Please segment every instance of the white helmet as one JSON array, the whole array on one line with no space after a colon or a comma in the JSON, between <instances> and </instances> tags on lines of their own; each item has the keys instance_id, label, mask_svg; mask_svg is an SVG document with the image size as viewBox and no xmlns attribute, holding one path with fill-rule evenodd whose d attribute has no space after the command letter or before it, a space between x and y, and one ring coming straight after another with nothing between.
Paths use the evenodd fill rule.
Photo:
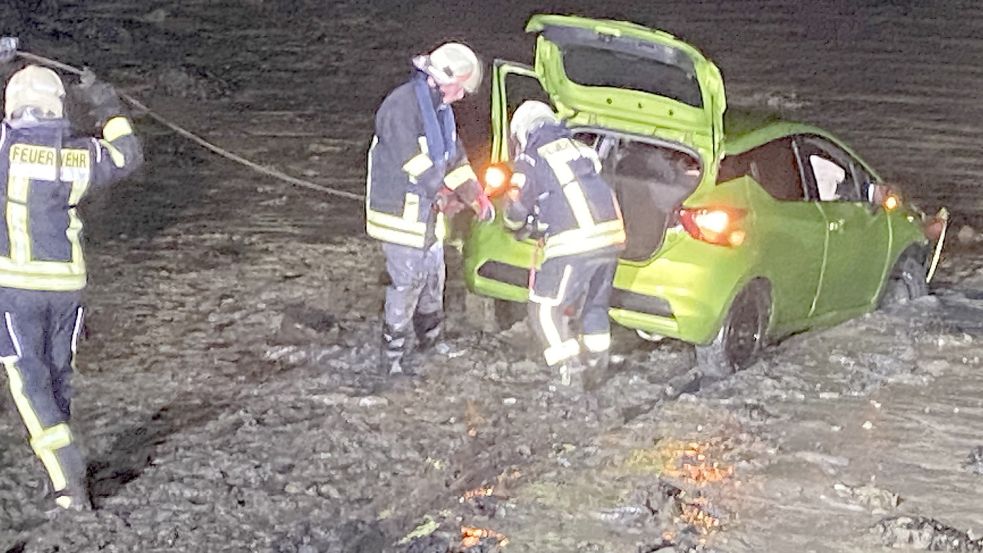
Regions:
<instances>
[{"instance_id":1,"label":"white helmet","mask_svg":"<svg viewBox=\"0 0 983 553\"><path fill-rule=\"evenodd\" d=\"M33 107L39 110L49 117L62 118L64 113L63 100L65 96L65 89L61 79L53 70L35 65L30 65L13 74L6 85L5 98L5 115L8 120L24 108Z\"/></svg>"},{"instance_id":2,"label":"white helmet","mask_svg":"<svg viewBox=\"0 0 983 553\"><path fill-rule=\"evenodd\" d=\"M466 93L471 94L475 92L481 84L483 76L483 68L482 64L476 55L468 46L458 43L445 43L434 50L428 55L416 57L413 63L432 77L437 84L442 85L460 82Z\"/></svg>"},{"instance_id":3,"label":"white helmet","mask_svg":"<svg viewBox=\"0 0 983 553\"><path fill-rule=\"evenodd\" d=\"M540 101L525 101L516 109L511 118L509 126L510 134L517 143L520 150L524 149L530 132L542 125L549 123L557 123L559 118L550 106Z\"/></svg>"}]
</instances>

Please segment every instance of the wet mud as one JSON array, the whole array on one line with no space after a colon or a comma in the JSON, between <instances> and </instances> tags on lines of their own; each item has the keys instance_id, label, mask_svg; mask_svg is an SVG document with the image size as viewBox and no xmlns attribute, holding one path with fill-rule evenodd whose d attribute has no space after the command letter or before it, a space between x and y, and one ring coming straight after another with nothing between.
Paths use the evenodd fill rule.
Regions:
<instances>
[{"instance_id":1,"label":"wet mud","mask_svg":"<svg viewBox=\"0 0 983 553\"><path fill-rule=\"evenodd\" d=\"M616 368L590 398L554 387L522 321L503 332L488 332L466 312L459 253L449 251L448 340L439 350L418 357L420 377L396 381L380 378L374 363L384 290L381 251L362 234L362 207L295 189L203 152L136 114L138 130L147 142L148 167L134 180L89 199L85 207L91 274L87 339L81 345L74 427L87 454L96 511L48 517L43 476L4 393L0 404L0 553L73 551L484 552L980 551L983 394L979 341L983 339L983 254L978 233L979 109L959 92L980 87L977 4L950 2L944 10L906 2L821 2L809 8L786 0L752 2L557 4L556 11L628 18L664 28L701 45L725 71L731 105L768 108L836 130L927 210L949 204L962 238L951 236L932 297L778 343L750 368L722 381L700 385L691 348L675 341L645 342L626 329L615 329ZM169 117L250 158L329 186L361 192L373 109L406 72L406 57L448 38L463 38L488 55L528 60L532 43L520 30L534 7L491 1L480 24L466 2L336 2L150 2L17 0L0 7L0 16L31 50L93 69ZM487 125L487 96L479 96L459 109L462 132L480 161Z\"/></svg>"}]
</instances>

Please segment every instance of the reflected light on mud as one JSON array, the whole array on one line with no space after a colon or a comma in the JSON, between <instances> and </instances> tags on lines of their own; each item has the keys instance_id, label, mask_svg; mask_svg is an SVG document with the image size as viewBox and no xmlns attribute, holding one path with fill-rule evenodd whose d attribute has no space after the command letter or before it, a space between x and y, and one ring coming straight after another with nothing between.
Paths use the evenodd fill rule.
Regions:
<instances>
[{"instance_id":1,"label":"reflected light on mud","mask_svg":"<svg viewBox=\"0 0 983 553\"><path fill-rule=\"evenodd\" d=\"M680 521L698 530L702 534L707 534L720 528L720 520L710 512L710 506L708 498L698 497L682 505L682 512L679 518Z\"/></svg>"},{"instance_id":2,"label":"reflected light on mud","mask_svg":"<svg viewBox=\"0 0 983 553\"><path fill-rule=\"evenodd\" d=\"M484 539L492 539L497 541L499 546L504 547L509 543L508 538L504 535L493 530L480 528L461 526L461 548L469 548L477 546Z\"/></svg>"},{"instance_id":3,"label":"reflected light on mud","mask_svg":"<svg viewBox=\"0 0 983 553\"><path fill-rule=\"evenodd\" d=\"M494 493L494 486L486 485L481 487L466 491L462 496L460 501L462 502L479 497L491 497Z\"/></svg>"},{"instance_id":4,"label":"reflected light on mud","mask_svg":"<svg viewBox=\"0 0 983 553\"><path fill-rule=\"evenodd\" d=\"M666 450L669 458L665 464L664 471L666 475L678 478L700 485L725 481L733 476L733 466L727 465L717 461L713 461L708 453L710 445L705 443L693 442L686 443L678 442L669 443Z\"/></svg>"}]
</instances>

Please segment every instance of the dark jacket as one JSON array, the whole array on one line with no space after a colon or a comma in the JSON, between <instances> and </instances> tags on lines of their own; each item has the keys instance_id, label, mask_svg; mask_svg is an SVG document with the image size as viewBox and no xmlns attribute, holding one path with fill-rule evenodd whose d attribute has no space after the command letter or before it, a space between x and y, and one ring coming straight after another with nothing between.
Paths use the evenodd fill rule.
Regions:
<instances>
[{"instance_id":1,"label":"dark jacket","mask_svg":"<svg viewBox=\"0 0 983 553\"><path fill-rule=\"evenodd\" d=\"M64 119L31 121L23 118L0 124L0 201L4 205L0 212L0 287L54 291L72 291L82 289L86 283L86 271L80 239L83 224L75 211L78 203L89 189L109 185L129 175L143 163L141 144L133 134L130 120L121 115L107 119L100 137L85 138L69 136L69 122Z\"/></svg>"},{"instance_id":2,"label":"dark jacket","mask_svg":"<svg viewBox=\"0 0 983 553\"><path fill-rule=\"evenodd\" d=\"M534 214L539 228L545 227L544 236L545 240L544 257L549 258L590 253L597 254L618 252L624 249L625 235L622 216L613 191L599 175L600 162L595 151L586 145L574 140L568 129L561 124L548 124L533 130L523 151L516 158L513 169L512 185L520 189L517 201L510 203L505 214L505 223L511 229L518 230L526 224L527 217Z\"/></svg>"},{"instance_id":3,"label":"dark jacket","mask_svg":"<svg viewBox=\"0 0 983 553\"><path fill-rule=\"evenodd\" d=\"M388 95L376 113L374 138L369 152L366 207L367 232L372 237L388 242L424 249L444 236L444 219L434 208L438 193L443 187L451 190L466 204L472 204L482 191L457 134L451 107L442 103L439 90L427 85L425 73L416 72L410 81L398 87Z\"/></svg>"}]
</instances>

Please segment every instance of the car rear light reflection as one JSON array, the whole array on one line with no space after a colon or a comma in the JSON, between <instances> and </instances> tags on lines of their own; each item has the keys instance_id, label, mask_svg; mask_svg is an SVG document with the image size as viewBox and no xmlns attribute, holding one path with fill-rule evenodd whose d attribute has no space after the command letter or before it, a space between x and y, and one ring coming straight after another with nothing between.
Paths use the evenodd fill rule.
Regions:
<instances>
[{"instance_id":1,"label":"car rear light reflection","mask_svg":"<svg viewBox=\"0 0 983 553\"><path fill-rule=\"evenodd\" d=\"M727 246L740 246L746 240L746 233L741 226L741 222L744 216L744 211L728 208L681 208L678 215L680 224L693 238L713 244Z\"/></svg>"},{"instance_id":2,"label":"car rear light reflection","mask_svg":"<svg viewBox=\"0 0 983 553\"><path fill-rule=\"evenodd\" d=\"M510 172L507 167L500 165L490 165L485 171L483 181L485 193L490 196L495 196L505 191L507 187L510 177Z\"/></svg>"}]
</instances>

